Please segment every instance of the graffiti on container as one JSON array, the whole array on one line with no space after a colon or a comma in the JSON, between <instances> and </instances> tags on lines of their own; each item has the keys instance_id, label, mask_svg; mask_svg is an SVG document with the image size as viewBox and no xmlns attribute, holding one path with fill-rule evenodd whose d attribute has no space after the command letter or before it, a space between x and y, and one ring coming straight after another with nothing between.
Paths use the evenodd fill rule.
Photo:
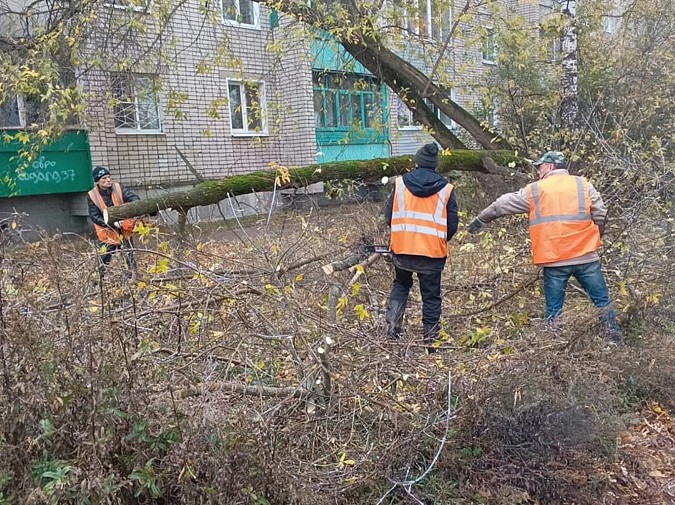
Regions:
<instances>
[{"instance_id":1,"label":"graffiti on container","mask_svg":"<svg viewBox=\"0 0 675 505\"><path fill-rule=\"evenodd\" d=\"M38 184L44 182L50 182L58 184L75 180L75 170L71 169L67 170L59 170L56 168L57 162L48 160L42 156L32 163L28 169L18 174L18 179L22 181Z\"/></svg>"}]
</instances>

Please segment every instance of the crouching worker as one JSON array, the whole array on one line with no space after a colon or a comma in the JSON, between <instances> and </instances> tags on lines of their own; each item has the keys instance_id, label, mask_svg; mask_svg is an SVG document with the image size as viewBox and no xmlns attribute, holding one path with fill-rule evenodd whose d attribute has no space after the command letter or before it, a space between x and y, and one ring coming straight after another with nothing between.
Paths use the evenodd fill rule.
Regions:
<instances>
[{"instance_id":1,"label":"crouching worker","mask_svg":"<svg viewBox=\"0 0 675 505\"><path fill-rule=\"evenodd\" d=\"M107 223L104 213L108 207L117 206L140 199L140 197L120 184L112 181L109 170L101 166L96 166L93 171L95 186L88 194L88 207L89 215L94 224L97 237L99 241L100 273L104 274L105 268L111 261L114 253L122 250L126 251L125 260L128 268L133 270L135 266L135 259L132 244L132 234L135 224L135 219L128 219L111 223Z\"/></svg>"},{"instance_id":2,"label":"crouching worker","mask_svg":"<svg viewBox=\"0 0 675 505\"><path fill-rule=\"evenodd\" d=\"M534 164L538 171L539 181L530 184L517 192L503 195L481 212L469 225L469 233L478 233L488 223L502 216L529 212L529 227L534 264L543 268L547 320L551 329L559 332L560 326L557 320L562 311L565 297L565 292L570 276L576 278L600 312L600 319L612 342L617 343L622 339L621 330L612 307L597 251L601 245L601 236L604 232L607 210L598 191L585 178L568 174L566 159L561 152L553 151L547 153Z\"/></svg>"},{"instance_id":3,"label":"crouching worker","mask_svg":"<svg viewBox=\"0 0 675 505\"><path fill-rule=\"evenodd\" d=\"M389 337L396 339L402 334L402 324L409 293L413 283L413 273L417 273L423 304L423 314L424 342L430 353L435 349L431 345L439 336L442 303L441 294L441 275L445 265L448 251L447 243L458 229L458 207L453 186L443 177L436 172L439 161L439 149L435 143L428 143L418 150L415 156L416 170L396 178L394 187L385 209L385 219L391 229L390 248L392 252L395 275L386 316Z\"/></svg>"}]
</instances>

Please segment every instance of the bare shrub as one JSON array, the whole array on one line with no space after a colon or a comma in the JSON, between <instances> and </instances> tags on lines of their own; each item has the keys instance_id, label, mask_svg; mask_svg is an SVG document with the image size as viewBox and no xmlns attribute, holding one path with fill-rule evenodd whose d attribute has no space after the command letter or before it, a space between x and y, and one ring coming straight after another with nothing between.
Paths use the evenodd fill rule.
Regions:
<instances>
[{"instance_id":1,"label":"bare shrub","mask_svg":"<svg viewBox=\"0 0 675 505\"><path fill-rule=\"evenodd\" d=\"M613 486L608 475L622 451L617 436L650 401L672 406L672 339L666 331L673 293L660 276L618 254L611 257L610 284L625 322L630 316L646 330L632 336L626 347L607 351L588 299L571 288L564 333L555 337L542 331L543 297L537 270L530 263L525 226L516 218L475 239L459 233L444 276L444 325L437 355L426 355L421 342L421 301L417 289L411 293L404 338L399 343L385 340L380 322L391 281L391 267L385 260L368 264L359 276L345 269L327 277L320 266L358 253L364 241L383 242L386 237L377 218L380 205L366 204L290 213L228 229L209 229L185 238L154 231L137 244L138 273L129 279L119 258L103 279L97 279L95 250L82 237L45 237L37 244L5 245L1 272L0 497L21 502L301 504L394 502L470 503L479 497L496 500L591 503ZM454 384L448 409L448 372Z\"/></svg>"}]
</instances>

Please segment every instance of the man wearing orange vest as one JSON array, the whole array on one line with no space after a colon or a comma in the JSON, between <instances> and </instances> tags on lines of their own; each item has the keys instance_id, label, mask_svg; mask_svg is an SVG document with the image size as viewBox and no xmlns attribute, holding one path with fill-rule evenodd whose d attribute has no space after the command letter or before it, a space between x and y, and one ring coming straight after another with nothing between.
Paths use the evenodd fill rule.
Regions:
<instances>
[{"instance_id":1,"label":"man wearing orange vest","mask_svg":"<svg viewBox=\"0 0 675 505\"><path fill-rule=\"evenodd\" d=\"M395 276L386 315L389 337L399 338L402 332L402 323L409 293L413 283L413 273L417 273L423 304L424 342L430 352L435 351L431 345L438 337L440 328L441 306L441 275L445 265L448 249L447 243L458 229L458 207L453 186L443 177L437 173L439 149L433 141L419 149L415 156L416 170L395 179L395 185L385 209L385 218L391 229L390 247L395 268Z\"/></svg>"},{"instance_id":2,"label":"man wearing orange vest","mask_svg":"<svg viewBox=\"0 0 675 505\"><path fill-rule=\"evenodd\" d=\"M134 219L128 219L110 224L107 220L107 213L103 213L108 207L117 206L140 199L136 194L118 183L113 183L109 170L101 165L94 168L92 175L95 183L94 187L87 195L89 215L94 224L96 233L100 242L99 246L102 252L100 257L103 268L110 263L113 253L121 249L123 241L131 246L131 238L134 226ZM126 260L128 266L133 268L135 261L133 252L130 248Z\"/></svg>"},{"instance_id":3,"label":"man wearing orange vest","mask_svg":"<svg viewBox=\"0 0 675 505\"><path fill-rule=\"evenodd\" d=\"M607 287L597 251L601 245L601 236L604 231L607 210L598 191L583 177L569 175L567 168L567 163L563 154L557 151L550 151L534 163L538 171L539 181L530 184L517 192L503 195L485 209L470 223L468 231L476 234L488 223L502 216L529 212L529 226L533 258L536 265L543 267L546 304L546 319L556 327L555 320L560 316L564 303L566 287L570 276L575 276L600 312L600 319L613 343L619 343L621 339L621 330L610 301Z\"/></svg>"}]
</instances>

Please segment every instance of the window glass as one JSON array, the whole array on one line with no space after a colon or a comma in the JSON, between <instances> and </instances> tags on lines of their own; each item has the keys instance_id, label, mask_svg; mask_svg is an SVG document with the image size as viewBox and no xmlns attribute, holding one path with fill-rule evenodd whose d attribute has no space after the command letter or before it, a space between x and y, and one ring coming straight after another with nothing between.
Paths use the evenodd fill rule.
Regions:
<instances>
[{"instance_id":1,"label":"window glass","mask_svg":"<svg viewBox=\"0 0 675 505\"><path fill-rule=\"evenodd\" d=\"M363 94L364 112L364 128L372 128L377 121L375 107L374 95L370 93Z\"/></svg>"},{"instance_id":2,"label":"window glass","mask_svg":"<svg viewBox=\"0 0 675 505\"><path fill-rule=\"evenodd\" d=\"M222 14L224 21L229 24L233 24L258 27L259 7L258 3L251 0L222 0Z\"/></svg>"},{"instance_id":3,"label":"window glass","mask_svg":"<svg viewBox=\"0 0 675 505\"><path fill-rule=\"evenodd\" d=\"M495 30L492 28L487 28L485 33L483 37L482 54L482 58L484 62L492 63L496 62L496 49Z\"/></svg>"},{"instance_id":4,"label":"window glass","mask_svg":"<svg viewBox=\"0 0 675 505\"><path fill-rule=\"evenodd\" d=\"M338 93L340 117L339 118L340 120L339 125L343 127L350 127L352 124L350 101L350 95L346 93Z\"/></svg>"},{"instance_id":5,"label":"window glass","mask_svg":"<svg viewBox=\"0 0 675 505\"><path fill-rule=\"evenodd\" d=\"M326 92L325 109L325 127L337 127L336 106L336 92L331 90Z\"/></svg>"},{"instance_id":6,"label":"window glass","mask_svg":"<svg viewBox=\"0 0 675 505\"><path fill-rule=\"evenodd\" d=\"M261 92L259 85L255 83L250 83L245 86L246 106L248 130L257 131L261 131L263 125L262 121Z\"/></svg>"},{"instance_id":7,"label":"window glass","mask_svg":"<svg viewBox=\"0 0 675 505\"><path fill-rule=\"evenodd\" d=\"M8 96L4 102L0 106L0 127L5 128L19 128L22 126L19 114L18 103L16 96Z\"/></svg>"},{"instance_id":8,"label":"window glass","mask_svg":"<svg viewBox=\"0 0 675 505\"><path fill-rule=\"evenodd\" d=\"M381 86L378 80L374 77L355 74L347 74L336 72L317 71L313 71L315 121L318 128L332 128L351 129L355 127L371 128L382 122L382 97Z\"/></svg>"},{"instance_id":9,"label":"window glass","mask_svg":"<svg viewBox=\"0 0 675 505\"><path fill-rule=\"evenodd\" d=\"M234 129L240 130L244 128L243 115L243 111L241 101L241 88L239 84L229 84L229 102L231 122L231 128Z\"/></svg>"},{"instance_id":10,"label":"window glass","mask_svg":"<svg viewBox=\"0 0 675 505\"><path fill-rule=\"evenodd\" d=\"M132 130L154 132L161 132L159 102L155 88L155 78L147 75L129 74L115 74L112 79L113 109L115 128L119 130Z\"/></svg>"},{"instance_id":11,"label":"window glass","mask_svg":"<svg viewBox=\"0 0 675 505\"><path fill-rule=\"evenodd\" d=\"M231 125L231 129L234 134L254 135L257 134L266 134L266 114L265 91L264 82L248 82L228 81L229 106Z\"/></svg>"},{"instance_id":12,"label":"window glass","mask_svg":"<svg viewBox=\"0 0 675 505\"><path fill-rule=\"evenodd\" d=\"M318 90L314 90L313 94L314 104L315 125L318 129L325 126L325 112L324 107L323 92Z\"/></svg>"}]
</instances>

